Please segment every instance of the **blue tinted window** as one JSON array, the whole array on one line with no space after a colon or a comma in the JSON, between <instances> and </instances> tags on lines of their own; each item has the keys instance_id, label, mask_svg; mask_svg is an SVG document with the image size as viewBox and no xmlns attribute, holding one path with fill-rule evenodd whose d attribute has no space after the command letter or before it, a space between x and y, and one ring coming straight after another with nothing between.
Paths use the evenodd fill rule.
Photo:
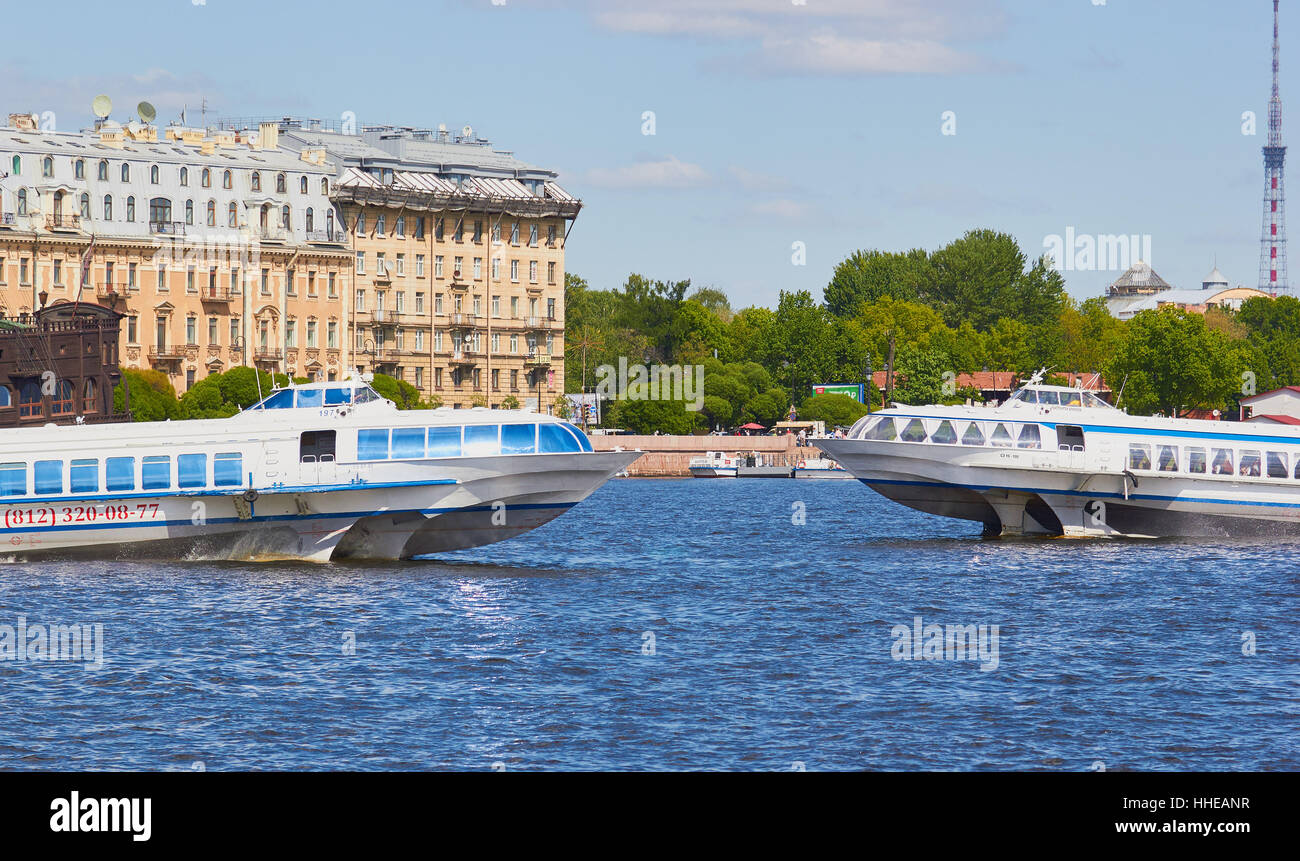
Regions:
<instances>
[{"instance_id":1,"label":"blue tinted window","mask_svg":"<svg viewBox=\"0 0 1300 861\"><path fill-rule=\"evenodd\" d=\"M293 406L293 398L294 394L293 390L286 389L277 392L266 399L263 404L263 408L270 409L278 409L289 408Z\"/></svg>"},{"instance_id":2,"label":"blue tinted window","mask_svg":"<svg viewBox=\"0 0 1300 861\"><path fill-rule=\"evenodd\" d=\"M178 456L177 460L178 474L178 486L182 488L205 487L207 483L206 470L206 454L186 454Z\"/></svg>"},{"instance_id":3,"label":"blue tinted window","mask_svg":"<svg viewBox=\"0 0 1300 861\"><path fill-rule=\"evenodd\" d=\"M458 457L461 453L461 427L435 427L428 429L428 445L427 456L431 458L450 457Z\"/></svg>"},{"instance_id":4,"label":"blue tinted window","mask_svg":"<svg viewBox=\"0 0 1300 861\"><path fill-rule=\"evenodd\" d=\"M502 425L502 439L501 443L502 453L508 454L531 453L536 453L536 425L529 424L525 425Z\"/></svg>"},{"instance_id":5,"label":"blue tinted window","mask_svg":"<svg viewBox=\"0 0 1300 861\"><path fill-rule=\"evenodd\" d=\"M499 436L500 425L486 425L484 426L468 426L464 428L464 440L463 455L472 457L481 456L492 456L500 453Z\"/></svg>"},{"instance_id":6,"label":"blue tinted window","mask_svg":"<svg viewBox=\"0 0 1300 861\"><path fill-rule=\"evenodd\" d=\"M562 425L553 423L541 424L539 430L539 450L544 453L576 452L581 450L577 440Z\"/></svg>"},{"instance_id":7,"label":"blue tinted window","mask_svg":"<svg viewBox=\"0 0 1300 861\"><path fill-rule=\"evenodd\" d=\"M75 459L71 461L69 473L70 481L70 488L72 492L88 492L93 493L99 491L99 472L97 459Z\"/></svg>"},{"instance_id":8,"label":"blue tinted window","mask_svg":"<svg viewBox=\"0 0 1300 861\"><path fill-rule=\"evenodd\" d=\"M378 460L387 459L389 455L389 430L362 430L358 432L358 460Z\"/></svg>"},{"instance_id":9,"label":"blue tinted window","mask_svg":"<svg viewBox=\"0 0 1300 861\"><path fill-rule=\"evenodd\" d=\"M168 489L171 484L170 456L147 456L142 459L142 489Z\"/></svg>"},{"instance_id":10,"label":"blue tinted window","mask_svg":"<svg viewBox=\"0 0 1300 861\"><path fill-rule=\"evenodd\" d=\"M352 397L351 390L344 388L333 388L325 390L324 405L335 405L351 403Z\"/></svg>"},{"instance_id":11,"label":"blue tinted window","mask_svg":"<svg viewBox=\"0 0 1300 861\"><path fill-rule=\"evenodd\" d=\"M399 459L423 458L425 454L425 428L408 428L392 429L392 458Z\"/></svg>"},{"instance_id":12,"label":"blue tinted window","mask_svg":"<svg viewBox=\"0 0 1300 861\"><path fill-rule=\"evenodd\" d=\"M214 484L219 487L238 486L242 483L242 457L240 453L219 453L214 456L213 470L214 474Z\"/></svg>"},{"instance_id":13,"label":"blue tinted window","mask_svg":"<svg viewBox=\"0 0 1300 861\"><path fill-rule=\"evenodd\" d=\"M563 426L573 433L577 440L581 450L589 452L593 451L592 445L585 434L581 430L569 423L563 423Z\"/></svg>"},{"instance_id":14,"label":"blue tinted window","mask_svg":"<svg viewBox=\"0 0 1300 861\"><path fill-rule=\"evenodd\" d=\"M37 461L34 466L35 488L35 493L63 493L63 488L62 476L63 472L63 462L59 460Z\"/></svg>"},{"instance_id":15,"label":"blue tinted window","mask_svg":"<svg viewBox=\"0 0 1300 861\"><path fill-rule=\"evenodd\" d=\"M112 491L135 490L135 462L133 457L113 457L106 459L106 490Z\"/></svg>"},{"instance_id":16,"label":"blue tinted window","mask_svg":"<svg viewBox=\"0 0 1300 861\"><path fill-rule=\"evenodd\" d=\"M27 465L23 463L2 463L0 467L0 496L20 496L27 494Z\"/></svg>"},{"instance_id":17,"label":"blue tinted window","mask_svg":"<svg viewBox=\"0 0 1300 861\"><path fill-rule=\"evenodd\" d=\"M303 390L297 391L297 398L296 403L297 407L322 407L324 391L319 389L312 390Z\"/></svg>"}]
</instances>

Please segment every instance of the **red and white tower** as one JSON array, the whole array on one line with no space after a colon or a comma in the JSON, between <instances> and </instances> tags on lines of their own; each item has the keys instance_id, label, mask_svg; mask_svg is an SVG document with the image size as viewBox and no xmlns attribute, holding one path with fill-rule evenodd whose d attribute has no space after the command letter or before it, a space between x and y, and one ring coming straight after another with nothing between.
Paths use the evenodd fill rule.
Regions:
<instances>
[{"instance_id":1,"label":"red and white tower","mask_svg":"<svg viewBox=\"0 0 1300 861\"><path fill-rule=\"evenodd\" d=\"M1268 140L1263 150L1266 183L1263 203L1264 208L1259 288L1270 293L1288 290L1287 277L1285 216L1284 171L1286 148L1282 143L1281 120L1281 101L1279 91L1279 71L1278 0L1274 0L1273 57L1272 61L1273 79L1272 95L1269 105Z\"/></svg>"}]
</instances>

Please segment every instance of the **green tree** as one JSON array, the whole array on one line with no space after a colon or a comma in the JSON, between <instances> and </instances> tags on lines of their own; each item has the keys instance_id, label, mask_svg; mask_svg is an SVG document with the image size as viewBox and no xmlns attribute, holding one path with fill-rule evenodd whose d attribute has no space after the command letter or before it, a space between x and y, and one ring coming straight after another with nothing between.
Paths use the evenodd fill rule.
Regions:
<instances>
[{"instance_id":1,"label":"green tree","mask_svg":"<svg viewBox=\"0 0 1300 861\"><path fill-rule=\"evenodd\" d=\"M1148 414L1157 411L1176 416L1191 409L1223 409L1241 386L1241 367L1246 355L1223 333L1209 328L1202 315L1167 307L1139 312L1128 323L1126 334L1105 369L1105 376L1112 386L1123 385L1123 406L1136 413Z\"/></svg>"},{"instance_id":2,"label":"green tree","mask_svg":"<svg viewBox=\"0 0 1300 861\"><path fill-rule=\"evenodd\" d=\"M831 313L842 318L855 315L863 303L873 302L886 298L908 301L915 301L923 297L931 288L933 277L929 256L924 250L918 249L902 253L873 250L855 252L836 266L830 282L823 291L825 303Z\"/></svg>"},{"instance_id":3,"label":"green tree","mask_svg":"<svg viewBox=\"0 0 1300 861\"><path fill-rule=\"evenodd\" d=\"M400 410L428 409L430 405L421 400L419 390L404 380L396 379L387 375L375 373L370 386L381 396L394 402ZM486 400L477 406L486 406Z\"/></svg>"},{"instance_id":4,"label":"green tree","mask_svg":"<svg viewBox=\"0 0 1300 861\"><path fill-rule=\"evenodd\" d=\"M922 350L906 347L898 355L898 367L893 398L897 402L912 405L927 405L941 403L944 399L943 388L945 371L949 371L945 355L933 350Z\"/></svg>"},{"instance_id":5,"label":"green tree","mask_svg":"<svg viewBox=\"0 0 1300 861\"><path fill-rule=\"evenodd\" d=\"M812 421L822 420L828 427L849 426L868 412L868 408L853 398L843 394L824 393L812 397L799 408L798 413L801 419Z\"/></svg>"},{"instance_id":6,"label":"green tree","mask_svg":"<svg viewBox=\"0 0 1300 861\"><path fill-rule=\"evenodd\" d=\"M141 370L121 368L122 380L114 387L114 409L120 412L125 408L125 398L124 385L130 385L130 406L134 421L141 422L161 421L179 418L179 404L173 387L167 375L153 369Z\"/></svg>"}]
</instances>

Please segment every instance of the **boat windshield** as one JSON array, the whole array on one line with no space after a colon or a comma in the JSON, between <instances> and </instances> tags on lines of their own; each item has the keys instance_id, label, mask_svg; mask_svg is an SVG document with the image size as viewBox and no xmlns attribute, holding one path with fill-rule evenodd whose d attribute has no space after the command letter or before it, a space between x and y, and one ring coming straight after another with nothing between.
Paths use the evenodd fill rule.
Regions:
<instances>
[{"instance_id":1,"label":"boat windshield","mask_svg":"<svg viewBox=\"0 0 1300 861\"><path fill-rule=\"evenodd\" d=\"M367 385L350 384L320 388L290 388L277 390L250 409L269 409L314 408L364 403L382 399L380 395Z\"/></svg>"},{"instance_id":2,"label":"boat windshield","mask_svg":"<svg viewBox=\"0 0 1300 861\"><path fill-rule=\"evenodd\" d=\"M1053 406L1063 406L1099 408L1110 408L1110 404L1090 392L1077 389L1065 389L1061 390L1047 389L1023 388L1013 393L1005 403L1010 406L1025 404L1039 404Z\"/></svg>"}]
</instances>

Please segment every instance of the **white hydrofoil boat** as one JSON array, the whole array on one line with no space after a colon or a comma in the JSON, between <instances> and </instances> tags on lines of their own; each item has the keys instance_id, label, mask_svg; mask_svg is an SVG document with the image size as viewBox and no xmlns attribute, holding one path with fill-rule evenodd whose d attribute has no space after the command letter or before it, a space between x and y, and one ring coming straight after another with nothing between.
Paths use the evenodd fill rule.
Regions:
<instances>
[{"instance_id":1,"label":"white hydrofoil boat","mask_svg":"<svg viewBox=\"0 0 1300 861\"><path fill-rule=\"evenodd\" d=\"M1077 536L1214 537L1300 534L1300 429L1277 425L1129 416L1087 391L1041 384L1041 372L1000 406L894 406L858 420L846 440L817 440L815 444L879 494L923 512L981 522L987 533L1007 535L1038 534Z\"/></svg>"},{"instance_id":2,"label":"white hydrofoil boat","mask_svg":"<svg viewBox=\"0 0 1300 861\"><path fill-rule=\"evenodd\" d=\"M637 458L640 452L595 452L583 431L558 419L529 412L484 409L401 411L359 379L282 388L232 418L173 422L55 426L9 430L0 435L0 555L13 559L71 556L127 558L202 558L397 559L488 544L530 531L574 506Z\"/></svg>"}]
</instances>

